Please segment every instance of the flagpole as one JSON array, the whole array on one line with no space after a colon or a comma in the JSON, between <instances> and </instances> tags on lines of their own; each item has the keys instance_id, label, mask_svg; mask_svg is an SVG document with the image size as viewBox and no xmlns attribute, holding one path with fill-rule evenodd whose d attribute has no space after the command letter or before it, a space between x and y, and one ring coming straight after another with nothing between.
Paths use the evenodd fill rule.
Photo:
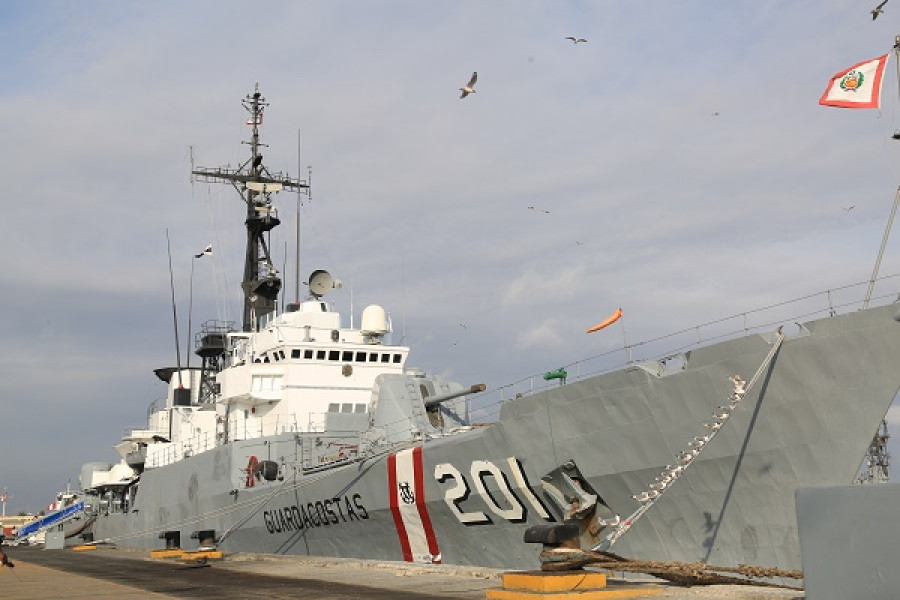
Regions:
<instances>
[{"instance_id":1,"label":"flagpole","mask_svg":"<svg viewBox=\"0 0 900 600\"><path fill-rule=\"evenodd\" d=\"M877 277L881 262L886 246L897 210L900 203L900 186L896 192L893 205L886 227L870 281L866 296L864 300L862 308L866 309L870 300Z\"/></svg>"},{"instance_id":2,"label":"flagpole","mask_svg":"<svg viewBox=\"0 0 900 600\"><path fill-rule=\"evenodd\" d=\"M200 253L192 256L191 263L189 290L189 305L188 332L186 344L187 362L186 367L190 380L190 386L193 387L193 379L190 373L190 351L192 331L192 304L193 290L194 264L196 260L208 255L212 255L212 245L210 244Z\"/></svg>"},{"instance_id":3,"label":"flagpole","mask_svg":"<svg viewBox=\"0 0 900 600\"><path fill-rule=\"evenodd\" d=\"M174 283L172 268L171 248L168 228L166 228L167 249L170 281L170 286L172 305L176 352L176 358L178 382L179 389L183 387L180 359L180 343L178 333L178 329L177 312L175 300Z\"/></svg>"},{"instance_id":4,"label":"flagpole","mask_svg":"<svg viewBox=\"0 0 900 600\"><path fill-rule=\"evenodd\" d=\"M882 241L869 284L862 308L867 308L872 295L875 282L877 278L881 262L900 201L900 188L898 188L894 200L891 212L888 220L886 226ZM895 36L894 52L897 65L898 91L898 98L900 98L900 35Z\"/></svg>"},{"instance_id":5,"label":"flagpole","mask_svg":"<svg viewBox=\"0 0 900 600\"><path fill-rule=\"evenodd\" d=\"M898 92L898 98L900 98L900 35L895 36L895 42L894 46L895 60L897 70Z\"/></svg>"},{"instance_id":6,"label":"flagpole","mask_svg":"<svg viewBox=\"0 0 900 600\"><path fill-rule=\"evenodd\" d=\"M186 370L188 371L189 385L193 389L193 379L190 370L190 354L192 328L192 302L193 290L194 264L197 257L193 256L191 260L191 265L189 285L189 306L188 327L188 331L186 343Z\"/></svg>"}]
</instances>

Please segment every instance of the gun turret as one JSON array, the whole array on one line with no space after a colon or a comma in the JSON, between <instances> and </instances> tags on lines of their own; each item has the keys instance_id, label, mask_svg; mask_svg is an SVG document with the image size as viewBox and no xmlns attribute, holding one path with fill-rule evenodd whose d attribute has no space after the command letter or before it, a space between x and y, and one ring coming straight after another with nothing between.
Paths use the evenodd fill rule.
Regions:
<instances>
[{"instance_id":1,"label":"gun turret","mask_svg":"<svg viewBox=\"0 0 900 600\"><path fill-rule=\"evenodd\" d=\"M473 385L469 388L436 396L429 397L425 399L425 405L426 409L431 409L435 408L442 403L449 400L472 393L472 394L481 392L485 390L486 386L482 383Z\"/></svg>"}]
</instances>

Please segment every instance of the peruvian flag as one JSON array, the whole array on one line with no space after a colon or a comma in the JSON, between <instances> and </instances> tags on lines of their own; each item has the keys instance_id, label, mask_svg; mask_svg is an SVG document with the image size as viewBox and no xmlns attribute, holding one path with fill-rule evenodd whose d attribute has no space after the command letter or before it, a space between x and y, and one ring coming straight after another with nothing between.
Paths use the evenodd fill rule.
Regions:
<instances>
[{"instance_id":1,"label":"peruvian flag","mask_svg":"<svg viewBox=\"0 0 900 600\"><path fill-rule=\"evenodd\" d=\"M888 59L888 54L859 63L834 75L819 102L820 105L848 108L879 108L882 83L884 74Z\"/></svg>"},{"instance_id":2,"label":"peruvian flag","mask_svg":"<svg viewBox=\"0 0 900 600\"><path fill-rule=\"evenodd\" d=\"M7 496L5 493L1 495L0 496L0 502L6 502Z\"/></svg>"}]
</instances>

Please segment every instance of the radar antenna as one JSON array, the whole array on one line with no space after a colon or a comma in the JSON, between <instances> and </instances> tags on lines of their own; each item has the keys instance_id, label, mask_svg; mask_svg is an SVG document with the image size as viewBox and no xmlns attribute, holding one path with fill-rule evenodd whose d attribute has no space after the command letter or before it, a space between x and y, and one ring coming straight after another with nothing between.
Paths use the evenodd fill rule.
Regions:
<instances>
[{"instance_id":1,"label":"radar antenna","mask_svg":"<svg viewBox=\"0 0 900 600\"><path fill-rule=\"evenodd\" d=\"M269 105L261 94L257 82L253 94L248 94L241 102L250 115L246 123L253 129L249 143L251 151L251 157L237 169L227 167L194 169L192 173L199 182L227 182L232 184L247 206L246 220L247 238L243 280L241 285L244 295L243 332L258 331L262 317L276 310L276 299L281 289L282 281L273 263L265 234L281 223L272 204L272 194L284 189L297 190L308 190L308 183L280 172L271 172L264 165L260 148L267 146L259 142L259 129L263 122L264 109Z\"/></svg>"}]
</instances>

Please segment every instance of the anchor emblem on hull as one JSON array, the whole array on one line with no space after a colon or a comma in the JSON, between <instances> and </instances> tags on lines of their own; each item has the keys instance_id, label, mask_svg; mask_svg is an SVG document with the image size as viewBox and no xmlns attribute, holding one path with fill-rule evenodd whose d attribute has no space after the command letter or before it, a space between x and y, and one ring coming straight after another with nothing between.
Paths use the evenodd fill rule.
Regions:
<instances>
[{"instance_id":1,"label":"anchor emblem on hull","mask_svg":"<svg viewBox=\"0 0 900 600\"><path fill-rule=\"evenodd\" d=\"M415 496L410 487L410 483L405 481L399 483L398 487L399 489L400 497L405 504L415 504Z\"/></svg>"}]
</instances>

